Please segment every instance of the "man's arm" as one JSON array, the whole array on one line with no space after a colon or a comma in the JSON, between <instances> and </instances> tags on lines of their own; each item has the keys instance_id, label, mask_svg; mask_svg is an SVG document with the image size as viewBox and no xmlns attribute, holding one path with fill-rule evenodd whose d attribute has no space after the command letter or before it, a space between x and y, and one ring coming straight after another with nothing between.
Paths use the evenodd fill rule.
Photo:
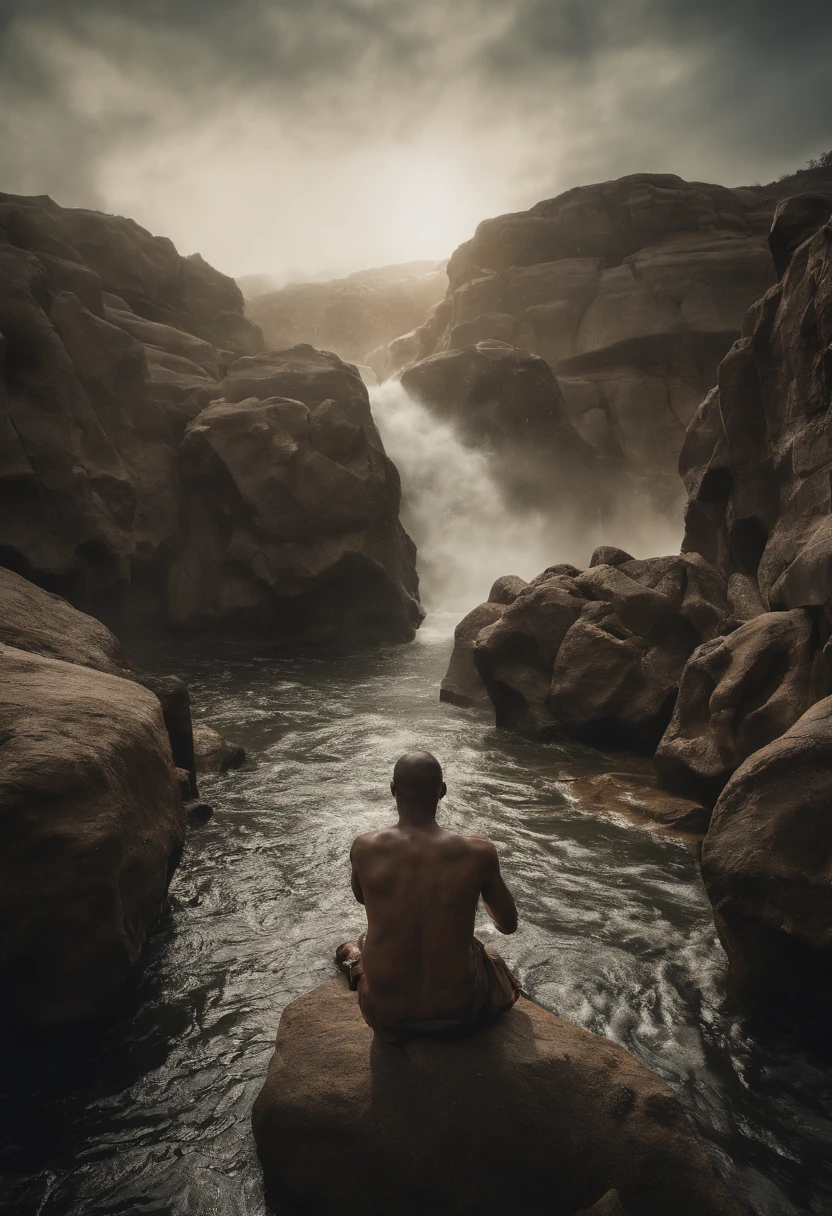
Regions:
<instances>
[{"instance_id":1,"label":"man's arm","mask_svg":"<svg viewBox=\"0 0 832 1216\"><path fill-rule=\"evenodd\" d=\"M485 908L498 930L505 934L515 933L518 923L517 910L513 896L502 878L497 851L490 843L489 872L481 890L482 897Z\"/></svg>"},{"instance_id":2,"label":"man's arm","mask_svg":"<svg viewBox=\"0 0 832 1216\"><path fill-rule=\"evenodd\" d=\"M360 882L355 866L354 857L354 845L350 853L351 874L350 879L351 888L357 901L363 905L365 901L362 888Z\"/></svg>"}]
</instances>

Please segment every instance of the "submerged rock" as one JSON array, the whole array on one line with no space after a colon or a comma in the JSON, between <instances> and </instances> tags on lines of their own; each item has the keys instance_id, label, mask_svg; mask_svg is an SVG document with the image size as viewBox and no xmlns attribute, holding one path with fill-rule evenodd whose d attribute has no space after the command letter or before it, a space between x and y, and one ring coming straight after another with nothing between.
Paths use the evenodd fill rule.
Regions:
<instances>
[{"instance_id":1,"label":"submerged rock","mask_svg":"<svg viewBox=\"0 0 832 1216\"><path fill-rule=\"evenodd\" d=\"M158 699L134 681L0 644L0 733L3 761L0 770L0 969L3 1013L35 1027L57 1026L113 1012L160 911L183 846L182 798Z\"/></svg>"},{"instance_id":2,"label":"submerged rock","mask_svg":"<svg viewBox=\"0 0 832 1216\"><path fill-rule=\"evenodd\" d=\"M827 697L808 709L785 734L754 753L736 771L718 798L702 853L702 873L720 937L736 981L751 995L784 999L804 1018L815 1013L817 998L832 999L832 761L832 697Z\"/></svg>"},{"instance_id":3,"label":"submerged rock","mask_svg":"<svg viewBox=\"0 0 832 1216\"><path fill-rule=\"evenodd\" d=\"M267 1080L253 1107L253 1128L268 1192L276 1201L322 1213L369 1216L475 1213L483 1216L511 1211L570 1216L585 1208L610 1216L613 1189L626 1212L648 1216L739 1216L743 1211L718 1180L683 1111L666 1086L621 1047L568 1024L525 998L492 1028L471 1038L448 1042L415 1039L398 1048L377 1042L360 1015L356 995L335 979L294 1001L283 1012Z\"/></svg>"},{"instance_id":4,"label":"submerged rock","mask_svg":"<svg viewBox=\"0 0 832 1216\"><path fill-rule=\"evenodd\" d=\"M197 721L193 725L193 741L197 774L222 773L238 768L245 762L246 752L242 747L226 740L214 729L206 723Z\"/></svg>"}]
</instances>

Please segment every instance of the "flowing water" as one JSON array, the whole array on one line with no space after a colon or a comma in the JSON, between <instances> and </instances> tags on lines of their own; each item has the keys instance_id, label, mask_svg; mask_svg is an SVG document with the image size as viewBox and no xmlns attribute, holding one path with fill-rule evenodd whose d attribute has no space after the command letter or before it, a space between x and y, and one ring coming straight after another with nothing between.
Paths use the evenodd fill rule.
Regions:
<instances>
[{"instance_id":1,"label":"flowing water","mask_svg":"<svg viewBox=\"0 0 832 1216\"><path fill-rule=\"evenodd\" d=\"M333 947L362 929L363 912L350 895L347 857L352 837L390 820L389 775L399 753L426 747L442 758L450 788L441 819L454 828L485 833L497 843L520 909L521 927L500 946L532 996L564 1017L626 1046L670 1084L692 1117L730 1187L762 1216L827 1216L832 1210L832 1091L827 1064L781 1032L752 1030L725 999L725 968L693 854L682 844L622 818L588 814L573 795L573 778L625 768L630 762L571 743L540 745L494 730L488 714L442 705L436 693L450 654L453 615L435 613L411 646L341 653L232 646L162 651L135 656L157 671L174 671L189 680L196 712L249 751L243 770L201 782L217 815L190 833L185 857L172 885L169 910L152 938L144 969L118 1023L100 1031L13 1047L0 1099L0 1206L16 1216L265 1216L261 1181L248 1125L252 1103L265 1074L280 1013L286 1003L334 973ZM385 386L375 400L376 415L406 487L405 518L420 545L426 603L469 608L500 572L531 575L554 560L584 560L596 537L562 537L554 520L512 517L505 509L481 459L404 399L398 389ZM632 518L611 539L646 554L674 549ZM482 916L477 931L487 941L497 936Z\"/></svg>"},{"instance_id":2,"label":"flowing water","mask_svg":"<svg viewBox=\"0 0 832 1216\"><path fill-rule=\"evenodd\" d=\"M202 782L217 810L211 822L191 830L184 862L173 883L169 912L152 940L146 967L121 1021L104 1033L15 1053L15 1074L6 1089L5 1210L31 1216L261 1216L265 1211L249 1127L250 1107L265 1073L280 1012L287 1002L332 974L333 946L362 928L362 911L349 890L347 856L352 837L390 819L388 783L392 762L409 747L430 747L445 761L449 790L441 816L453 828L486 833L496 841L521 912L521 928L500 946L531 994L556 1012L631 1049L674 1087L734 1190L767 1216L832 1212L832 1096L825 1066L782 1037L756 1038L724 1001L724 966L693 856L685 846L626 820L589 815L570 797L571 777L622 767L623 761L574 744L541 746L494 730L487 714L442 705L436 692L450 649L450 621L431 617L412 646L342 654L229 647L154 655L153 666L186 675L201 713L250 753L243 770ZM482 916L477 931L492 942L496 936Z\"/></svg>"}]
</instances>

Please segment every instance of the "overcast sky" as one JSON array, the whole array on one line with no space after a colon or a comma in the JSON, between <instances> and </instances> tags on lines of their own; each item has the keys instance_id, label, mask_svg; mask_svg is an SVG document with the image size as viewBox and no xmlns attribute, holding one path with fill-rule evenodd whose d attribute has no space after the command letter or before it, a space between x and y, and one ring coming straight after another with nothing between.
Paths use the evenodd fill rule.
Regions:
<instances>
[{"instance_id":1,"label":"overcast sky","mask_svg":"<svg viewBox=\"0 0 832 1216\"><path fill-rule=\"evenodd\" d=\"M397 261L447 256L485 216L522 208L576 185L639 171L660 171L733 185L769 180L832 147L832 0L0 0L0 190L49 194L60 203L124 213L231 274L340 272Z\"/></svg>"}]
</instances>

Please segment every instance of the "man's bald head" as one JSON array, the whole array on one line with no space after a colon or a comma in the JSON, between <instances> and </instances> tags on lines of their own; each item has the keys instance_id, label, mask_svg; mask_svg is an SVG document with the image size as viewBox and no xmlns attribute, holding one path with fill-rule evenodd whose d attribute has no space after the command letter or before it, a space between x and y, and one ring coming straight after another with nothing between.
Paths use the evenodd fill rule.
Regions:
<instances>
[{"instance_id":1,"label":"man's bald head","mask_svg":"<svg viewBox=\"0 0 832 1216\"><path fill-rule=\"evenodd\" d=\"M441 765L432 754L425 752L412 752L401 756L394 767L391 791L397 799L411 804L428 805L436 805L446 792Z\"/></svg>"}]
</instances>

